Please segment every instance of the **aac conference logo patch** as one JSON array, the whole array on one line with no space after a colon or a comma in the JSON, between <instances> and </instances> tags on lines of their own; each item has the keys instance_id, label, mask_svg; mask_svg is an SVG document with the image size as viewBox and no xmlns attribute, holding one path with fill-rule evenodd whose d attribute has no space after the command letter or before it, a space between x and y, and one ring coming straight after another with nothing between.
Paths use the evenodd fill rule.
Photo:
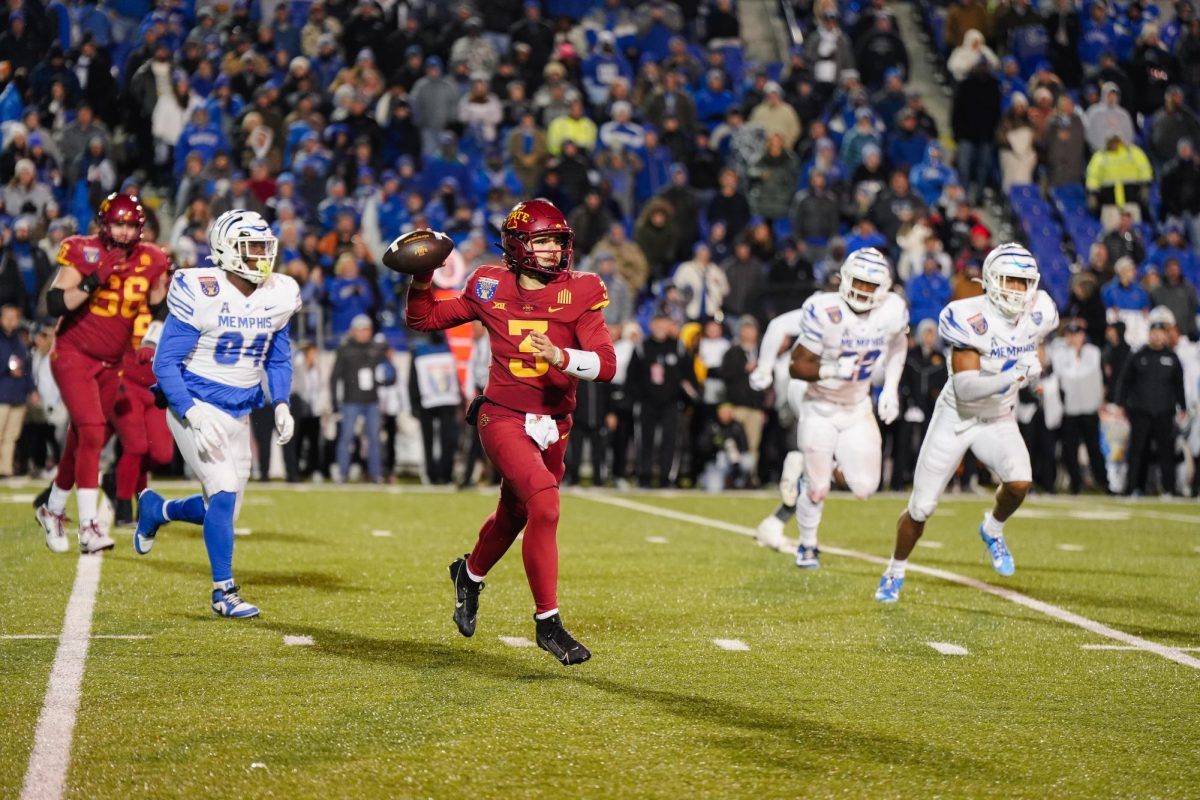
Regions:
<instances>
[{"instance_id":1,"label":"aac conference logo patch","mask_svg":"<svg viewBox=\"0 0 1200 800\"><path fill-rule=\"evenodd\" d=\"M989 326L983 314L978 314L969 318L967 321L973 331L977 334L981 335L987 332Z\"/></svg>"},{"instance_id":2,"label":"aac conference logo patch","mask_svg":"<svg viewBox=\"0 0 1200 800\"><path fill-rule=\"evenodd\" d=\"M476 281L475 291L476 297L480 300L485 302L491 300L495 295L498 285L499 280L492 278L481 278Z\"/></svg>"},{"instance_id":3,"label":"aac conference logo patch","mask_svg":"<svg viewBox=\"0 0 1200 800\"><path fill-rule=\"evenodd\" d=\"M842 311L840 307L835 306L825 309L831 321L836 324L842 322Z\"/></svg>"},{"instance_id":4,"label":"aac conference logo patch","mask_svg":"<svg viewBox=\"0 0 1200 800\"><path fill-rule=\"evenodd\" d=\"M218 295L220 288L216 279L211 277L200 277L199 280L201 290L204 295L210 297L214 297Z\"/></svg>"}]
</instances>

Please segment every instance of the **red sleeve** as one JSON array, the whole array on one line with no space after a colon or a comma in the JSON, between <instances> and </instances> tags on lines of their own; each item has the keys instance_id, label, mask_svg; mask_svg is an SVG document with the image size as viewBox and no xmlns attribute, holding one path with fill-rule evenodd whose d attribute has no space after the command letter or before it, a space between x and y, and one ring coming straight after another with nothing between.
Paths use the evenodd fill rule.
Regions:
<instances>
[{"instance_id":1,"label":"red sleeve","mask_svg":"<svg viewBox=\"0 0 1200 800\"><path fill-rule=\"evenodd\" d=\"M99 265L98 260L90 263L86 259L80 237L68 237L61 242L56 259L57 265L73 267L84 276L96 271Z\"/></svg>"},{"instance_id":2,"label":"red sleeve","mask_svg":"<svg viewBox=\"0 0 1200 800\"><path fill-rule=\"evenodd\" d=\"M595 352L601 360L597 382L610 382L614 376L616 369L616 360L614 347L604 317L599 310L588 310L580 316L576 324L576 335L582 350Z\"/></svg>"},{"instance_id":3,"label":"red sleeve","mask_svg":"<svg viewBox=\"0 0 1200 800\"><path fill-rule=\"evenodd\" d=\"M406 320L409 327L421 331L444 330L477 319L475 308L463 294L455 297L442 300L435 299L431 285L424 288L417 288L415 278L409 285L407 295Z\"/></svg>"}]
</instances>

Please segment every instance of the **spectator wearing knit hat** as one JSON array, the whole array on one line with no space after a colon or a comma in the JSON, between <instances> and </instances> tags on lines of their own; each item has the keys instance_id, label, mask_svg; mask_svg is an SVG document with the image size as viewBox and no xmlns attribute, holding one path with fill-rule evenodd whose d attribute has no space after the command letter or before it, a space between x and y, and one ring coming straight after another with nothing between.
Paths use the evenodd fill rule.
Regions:
<instances>
[{"instance_id":1,"label":"spectator wearing knit hat","mask_svg":"<svg viewBox=\"0 0 1200 800\"><path fill-rule=\"evenodd\" d=\"M1116 83L1107 82L1101 86L1101 99L1095 104L1089 107L1085 114L1085 125L1088 146L1094 151L1103 150L1112 136L1116 135L1126 142L1134 141L1134 127L1131 115L1120 103L1121 93Z\"/></svg>"}]
</instances>

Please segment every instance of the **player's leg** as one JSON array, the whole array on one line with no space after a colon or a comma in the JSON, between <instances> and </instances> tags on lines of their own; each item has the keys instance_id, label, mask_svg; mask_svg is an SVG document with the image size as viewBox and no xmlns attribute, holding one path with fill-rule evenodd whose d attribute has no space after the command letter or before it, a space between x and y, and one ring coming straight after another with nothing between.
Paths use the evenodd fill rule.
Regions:
<instances>
[{"instance_id":1,"label":"player's leg","mask_svg":"<svg viewBox=\"0 0 1200 800\"><path fill-rule=\"evenodd\" d=\"M138 518L133 540L135 552L143 556L151 551L160 528L170 522L179 521L203 525L207 503L201 494L168 501L153 489L146 489L138 494ZM164 412L163 424L176 443L185 462L199 475L197 466L201 461L190 430L176 415Z\"/></svg>"},{"instance_id":2,"label":"player's leg","mask_svg":"<svg viewBox=\"0 0 1200 800\"><path fill-rule=\"evenodd\" d=\"M79 516L80 548L85 554L112 548L114 542L101 532L97 522L99 494L99 461L107 436L107 426L102 399L101 382L115 376L115 371L89 358L60 349L51 360L51 368L76 433L76 448L73 474ZM60 489L64 487L66 476L61 476L57 482Z\"/></svg>"},{"instance_id":3,"label":"player's leg","mask_svg":"<svg viewBox=\"0 0 1200 800\"><path fill-rule=\"evenodd\" d=\"M976 433L971 449L982 463L998 475L1001 483L996 492L992 510L986 513L979 527L979 534L988 550L994 568L1001 576L1013 575L1014 564L1005 539L1003 529L1006 522L1024 501L1032 481L1032 472L1029 454L1020 435L1016 419L1010 416L984 426Z\"/></svg>"},{"instance_id":4,"label":"player's leg","mask_svg":"<svg viewBox=\"0 0 1200 800\"><path fill-rule=\"evenodd\" d=\"M522 554L528 580L535 600L536 643L567 666L584 662L591 658L590 650L565 630L558 609L557 588L558 570L557 529L560 513L560 499L559 484L565 471L564 458L571 425L569 420L559 421L560 440L542 452L542 459L546 469L555 481L552 486L538 490L526 500L528 522L523 540Z\"/></svg>"},{"instance_id":5,"label":"player's leg","mask_svg":"<svg viewBox=\"0 0 1200 800\"><path fill-rule=\"evenodd\" d=\"M798 499L796 516L799 532L799 540L796 553L796 566L803 568L819 568L818 530L823 513L823 504L831 486L834 456L839 434L835 421L837 410L831 404L813 401L802 403L799 423L801 448L803 455L803 478Z\"/></svg>"},{"instance_id":6,"label":"player's leg","mask_svg":"<svg viewBox=\"0 0 1200 800\"><path fill-rule=\"evenodd\" d=\"M789 547L784 533L785 525L795 515L800 492L800 482L803 472L803 453L799 450L792 450L786 455L783 463L779 485L780 503L773 512L759 523L756 530L756 541L763 546L783 551Z\"/></svg>"},{"instance_id":7,"label":"player's leg","mask_svg":"<svg viewBox=\"0 0 1200 800\"><path fill-rule=\"evenodd\" d=\"M142 472L144 460L149 448L148 435L142 402L131 393L129 384L114 402L110 418L121 445L122 451L116 467L116 518L118 526L133 525L132 501Z\"/></svg>"},{"instance_id":8,"label":"player's leg","mask_svg":"<svg viewBox=\"0 0 1200 800\"><path fill-rule=\"evenodd\" d=\"M236 419L221 412L228 444L223 458L217 458L204 485L209 499L204 518L203 531L213 578L212 610L220 616L234 618L249 618L259 616L259 608L242 599L233 575L234 525L239 514L245 489L250 477L252 454L250 417Z\"/></svg>"},{"instance_id":9,"label":"player's leg","mask_svg":"<svg viewBox=\"0 0 1200 800\"><path fill-rule=\"evenodd\" d=\"M868 412L857 417L840 430L835 452L835 458L842 481L857 499L866 499L875 493L879 486L882 472L882 435L873 413Z\"/></svg>"},{"instance_id":10,"label":"player's leg","mask_svg":"<svg viewBox=\"0 0 1200 800\"><path fill-rule=\"evenodd\" d=\"M875 600L882 602L896 602L904 580L908 558L922 534L927 520L934 513L941 495L955 472L970 444L969 431L956 431L959 420L954 410L937 403L920 450L914 472L913 488L906 510L899 516L893 555L876 589Z\"/></svg>"},{"instance_id":11,"label":"player's leg","mask_svg":"<svg viewBox=\"0 0 1200 800\"><path fill-rule=\"evenodd\" d=\"M55 477L50 486L35 502L35 517L45 533L47 547L54 553L65 553L71 547L66 531L66 507L74 481L75 455L78 439L73 425L68 425L62 454L59 460Z\"/></svg>"}]
</instances>

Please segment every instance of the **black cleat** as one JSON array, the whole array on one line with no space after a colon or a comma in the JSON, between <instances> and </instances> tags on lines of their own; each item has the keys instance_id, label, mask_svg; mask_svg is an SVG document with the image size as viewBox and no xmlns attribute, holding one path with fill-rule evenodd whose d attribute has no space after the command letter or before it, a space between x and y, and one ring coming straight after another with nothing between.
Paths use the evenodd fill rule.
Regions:
<instances>
[{"instance_id":1,"label":"black cleat","mask_svg":"<svg viewBox=\"0 0 1200 800\"><path fill-rule=\"evenodd\" d=\"M133 511L133 504L131 499L122 500L118 499L115 505L115 526L119 528L126 528L133 527L136 522Z\"/></svg>"},{"instance_id":2,"label":"black cleat","mask_svg":"<svg viewBox=\"0 0 1200 800\"><path fill-rule=\"evenodd\" d=\"M457 559L449 566L450 576L455 587L455 603L454 620L461 634L465 637L470 637L474 634L476 626L479 602L479 595L486 584L474 581L467 574L467 558L469 554L465 554L463 558Z\"/></svg>"},{"instance_id":3,"label":"black cleat","mask_svg":"<svg viewBox=\"0 0 1200 800\"><path fill-rule=\"evenodd\" d=\"M553 655L565 666L582 663L591 658L591 652L567 632L562 624L560 615L556 613L551 618L537 619L535 615L537 645Z\"/></svg>"},{"instance_id":4,"label":"black cleat","mask_svg":"<svg viewBox=\"0 0 1200 800\"><path fill-rule=\"evenodd\" d=\"M48 502L53 484L53 481L33 499L33 506L35 510L48 503Z\"/></svg>"}]
</instances>

